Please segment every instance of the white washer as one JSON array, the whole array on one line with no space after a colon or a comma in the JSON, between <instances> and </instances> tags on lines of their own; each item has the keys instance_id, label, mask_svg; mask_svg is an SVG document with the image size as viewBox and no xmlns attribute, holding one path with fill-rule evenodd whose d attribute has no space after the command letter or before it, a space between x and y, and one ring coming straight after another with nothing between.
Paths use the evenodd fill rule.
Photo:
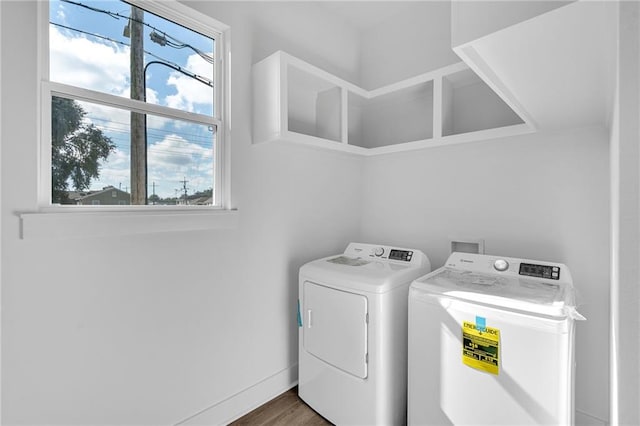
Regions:
<instances>
[{"instance_id":1,"label":"white washer","mask_svg":"<svg viewBox=\"0 0 640 426\"><path fill-rule=\"evenodd\" d=\"M414 425L571 425L574 420L573 394L574 390L574 327L576 319L584 319L575 310L573 283L569 269L563 264L475 254L453 253L444 266L414 281L409 293L408 424Z\"/></svg>"},{"instance_id":2,"label":"white washer","mask_svg":"<svg viewBox=\"0 0 640 426\"><path fill-rule=\"evenodd\" d=\"M418 250L367 244L350 243L342 255L335 255L307 263L300 268L299 285L299 396L311 407L335 425L379 425L402 424L406 422L407 303L409 286L413 280L430 271L430 263L426 255Z\"/></svg>"}]
</instances>

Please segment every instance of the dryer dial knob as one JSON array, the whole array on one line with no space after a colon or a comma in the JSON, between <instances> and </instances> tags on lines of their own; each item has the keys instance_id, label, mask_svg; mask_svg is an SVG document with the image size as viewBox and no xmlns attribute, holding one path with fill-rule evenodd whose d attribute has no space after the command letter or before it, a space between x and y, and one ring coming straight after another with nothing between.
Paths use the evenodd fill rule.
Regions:
<instances>
[{"instance_id":1,"label":"dryer dial knob","mask_svg":"<svg viewBox=\"0 0 640 426\"><path fill-rule=\"evenodd\" d=\"M505 271L509 268L509 264L506 260L502 259L499 259L494 262L494 269L496 269L498 271Z\"/></svg>"},{"instance_id":2,"label":"dryer dial knob","mask_svg":"<svg viewBox=\"0 0 640 426\"><path fill-rule=\"evenodd\" d=\"M383 255L384 253L384 248L380 247L378 247L374 249L374 255L379 257Z\"/></svg>"}]
</instances>

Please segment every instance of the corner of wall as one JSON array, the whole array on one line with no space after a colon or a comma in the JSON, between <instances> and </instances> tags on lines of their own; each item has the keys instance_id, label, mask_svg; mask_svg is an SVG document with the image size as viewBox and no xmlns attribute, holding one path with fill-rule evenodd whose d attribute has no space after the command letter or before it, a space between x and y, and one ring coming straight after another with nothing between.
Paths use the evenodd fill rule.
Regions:
<instances>
[{"instance_id":1,"label":"corner of wall","mask_svg":"<svg viewBox=\"0 0 640 426\"><path fill-rule=\"evenodd\" d=\"M638 77L640 70L640 7L637 2L620 1L618 5L618 42L615 102L612 124L610 149L611 161L610 177L611 183L611 238L610 349L610 424L640 424L640 408L637 403L640 398L640 364L638 356L640 352L640 337L637 332L640 322L640 293L638 289L640 256L640 150L637 143L640 133L637 117L640 113L640 81Z\"/></svg>"}]
</instances>

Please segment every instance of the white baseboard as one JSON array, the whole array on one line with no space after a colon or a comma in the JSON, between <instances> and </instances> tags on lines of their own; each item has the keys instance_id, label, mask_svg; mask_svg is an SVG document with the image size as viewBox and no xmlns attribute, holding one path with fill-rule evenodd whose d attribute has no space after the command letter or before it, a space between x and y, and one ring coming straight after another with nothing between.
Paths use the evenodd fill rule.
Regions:
<instances>
[{"instance_id":1,"label":"white baseboard","mask_svg":"<svg viewBox=\"0 0 640 426\"><path fill-rule=\"evenodd\" d=\"M268 401L296 385L298 378L298 367L296 363L295 365L278 372L239 392L224 399L176 424L182 426L204 425L211 426L226 425L239 418Z\"/></svg>"}]
</instances>

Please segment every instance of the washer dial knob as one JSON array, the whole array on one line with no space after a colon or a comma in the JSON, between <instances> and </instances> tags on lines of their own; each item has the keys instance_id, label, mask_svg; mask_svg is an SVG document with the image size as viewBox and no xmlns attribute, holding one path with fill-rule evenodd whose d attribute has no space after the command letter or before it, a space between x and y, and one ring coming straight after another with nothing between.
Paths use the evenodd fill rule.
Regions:
<instances>
[{"instance_id":1,"label":"washer dial knob","mask_svg":"<svg viewBox=\"0 0 640 426\"><path fill-rule=\"evenodd\" d=\"M502 259L497 259L494 263L493 267L498 271L505 271L509 268L509 264L506 260Z\"/></svg>"},{"instance_id":2,"label":"washer dial knob","mask_svg":"<svg viewBox=\"0 0 640 426\"><path fill-rule=\"evenodd\" d=\"M378 247L374 249L374 255L379 257L383 255L384 253L384 248L380 247Z\"/></svg>"}]
</instances>

